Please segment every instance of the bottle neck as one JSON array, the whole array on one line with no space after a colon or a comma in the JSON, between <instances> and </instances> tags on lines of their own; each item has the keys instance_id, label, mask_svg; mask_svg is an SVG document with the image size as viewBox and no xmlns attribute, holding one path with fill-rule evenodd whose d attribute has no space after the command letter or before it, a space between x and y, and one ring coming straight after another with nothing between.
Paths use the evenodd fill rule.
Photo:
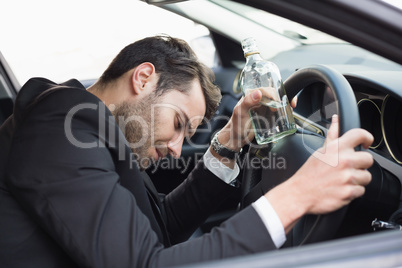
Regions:
<instances>
[{"instance_id":1,"label":"bottle neck","mask_svg":"<svg viewBox=\"0 0 402 268\"><path fill-rule=\"evenodd\" d=\"M262 60L262 58L260 54L260 52L256 51L247 53L244 55L247 61L252 60Z\"/></svg>"},{"instance_id":2,"label":"bottle neck","mask_svg":"<svg viewBox=\"0 0 402 268\"><path fill-rule=\"evenodd\" d=\"M252 51L254 52L249 52L244 55L245 59L246 58L249 56L256 54L260 54L260 52L256 51Z\"/></svg>"}]
</instances>

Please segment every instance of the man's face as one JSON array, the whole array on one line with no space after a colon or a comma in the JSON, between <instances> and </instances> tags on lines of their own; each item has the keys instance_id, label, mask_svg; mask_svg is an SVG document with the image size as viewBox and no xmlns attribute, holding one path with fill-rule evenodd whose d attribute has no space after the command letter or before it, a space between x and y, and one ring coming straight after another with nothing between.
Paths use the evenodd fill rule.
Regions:
<instances>
[{"instance_id":1,"label":"man's face","mask_svg":"<svg viewBox=\"0 0 402 268\"><path fill-rule=\"evenodd\" d=\"M185 94L174 89L158 97L152 93L140 99L135 100L131 102L124 102L115 108L114 115L119 125L126 137L141 169L147 168L152 162L164 157L169 154L177 158L180 156L184 138L192 136L199 125L200 125L205 114L205 99L200 84L198 80L194 80L189 86L190 88Z\"/></svg>"}]
</instances>

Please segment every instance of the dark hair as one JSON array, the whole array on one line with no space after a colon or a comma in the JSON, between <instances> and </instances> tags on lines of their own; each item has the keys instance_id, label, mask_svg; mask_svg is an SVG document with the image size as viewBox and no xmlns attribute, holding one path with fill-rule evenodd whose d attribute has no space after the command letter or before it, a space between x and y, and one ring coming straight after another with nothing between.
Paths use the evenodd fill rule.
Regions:
<instances>
[{"instance_id":1,"label":"dark hair","mask_svg":"<svg viewBox=\"0 0 402 268\"><path fill-rule=\"evenodd\" d=\"M216 111L221 99L221 94L219 89L213 82L215 78L212 70L198 60L195 54L188 44L183 40L163 35L144 38L125 47L114 59L102 75L98 82L102 84L106 84L118 78L128 71L145 62L149 62L153 64L159 76L157 87L155 94L160 96L169 91L175 89L185 93L189 89L188 85L196 78L200 81L206 104L206 111L205 118L210 119Z\"/></svg>"}]
</instances>

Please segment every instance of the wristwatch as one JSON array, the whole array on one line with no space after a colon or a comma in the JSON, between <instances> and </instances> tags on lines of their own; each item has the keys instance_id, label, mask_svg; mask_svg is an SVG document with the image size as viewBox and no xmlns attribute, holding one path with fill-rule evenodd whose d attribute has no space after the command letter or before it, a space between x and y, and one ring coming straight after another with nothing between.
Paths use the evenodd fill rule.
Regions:
<instances>
[{"instance_id":1,"label":"wristwatch","mask_svg":"<svg viewBox=\"0 0 402 268\"><path fill-rule=\"evenodd\" d=\"M218 137L218 136L220 132L218 131L214 136L211 142L211 146L214 151L219 155L227 158L233 160L235 159L238 152L232 150L224 146L219 142Z\"/></svg>"}]
</instances>

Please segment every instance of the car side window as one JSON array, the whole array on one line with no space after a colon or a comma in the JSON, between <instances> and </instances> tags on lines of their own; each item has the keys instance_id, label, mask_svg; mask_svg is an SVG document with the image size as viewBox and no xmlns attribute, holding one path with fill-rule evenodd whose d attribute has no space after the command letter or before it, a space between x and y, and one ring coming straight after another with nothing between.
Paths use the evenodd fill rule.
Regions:
<instances>
[{"instance_id":1,"label":"car side window","mask_svg":"<svg viewBox=\"0 0 402 268\"><path fill-rule=\"evenodd\" d=\"M13 102L11 92L3 76L0 73L0 125L12 114L13 108Z\"/></svg>"},{"instance_id":2,"label":"car side window","mask_svg":"<svg viewBox=\"0 0 402 268\"><path fill-rule=\"evenodd\" d=\"M208 30L205 28L208 33L204 35L195 38L190 41L190 45L201 61L208 66L208 67L213 68L218 66L218 59L216 49Z\"/></svg>"}]
</instances>

